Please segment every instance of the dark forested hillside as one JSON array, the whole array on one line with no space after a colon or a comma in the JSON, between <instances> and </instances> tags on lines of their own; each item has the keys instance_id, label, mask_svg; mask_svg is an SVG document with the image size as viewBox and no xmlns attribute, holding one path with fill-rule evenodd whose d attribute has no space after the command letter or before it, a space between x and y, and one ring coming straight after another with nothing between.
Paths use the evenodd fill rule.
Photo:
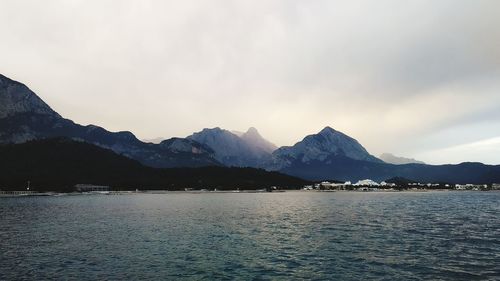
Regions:
<instances>
[{"instance_id":1,"label":"dark forested hillside","mask_svg":"<svg viewBox=\"0 0 500 281\"><path fill-rule=\"evenodd\" d=\"M64 191L72 191L75 184L82 183L108 185L115 189L129 190L142 189L157 189L180 190L187 188L250 189L266 188L273 185L290 188L297 188L308 182L304 180L275 172L268 172L260 169L215 167L158 169L147 167L134 160L88 143L80 142L62 138L26 142L21 144L0 145L0 189L24 189L29 180L33 189L43 191L51 190Z\"/></svg>"}]
</instances>

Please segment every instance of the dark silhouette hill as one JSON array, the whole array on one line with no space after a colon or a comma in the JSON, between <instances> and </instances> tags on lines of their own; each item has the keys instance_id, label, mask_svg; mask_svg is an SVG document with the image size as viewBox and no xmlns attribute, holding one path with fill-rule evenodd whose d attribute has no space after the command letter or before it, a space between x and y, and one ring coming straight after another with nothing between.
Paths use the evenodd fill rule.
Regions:
<instances>
[{"instance_id":1,"label":"dark silhouette hill","mask_svg":"<svg viewBox=\"0 0 500 281\"><path fill-rule=\"evenodd\" d=\"M45 191L73 191L76 184L89 184L106 185L118 190L152 189L171 190L182 190L186 188L205 189L262 189L277 186L285 188L299 188L308 182L301 179L276 172L269 172L261 169L247 168L231 168L215 166L211 167L189 168L167 168L163 169L147 167L137 161L117 154L112 151L84 142L80 142L65 138L57 138L32 141L21 144L0 145L0 189L7 190L14 190L25 189L28 181L34 190Z\"/></svg>"}]
</instances>

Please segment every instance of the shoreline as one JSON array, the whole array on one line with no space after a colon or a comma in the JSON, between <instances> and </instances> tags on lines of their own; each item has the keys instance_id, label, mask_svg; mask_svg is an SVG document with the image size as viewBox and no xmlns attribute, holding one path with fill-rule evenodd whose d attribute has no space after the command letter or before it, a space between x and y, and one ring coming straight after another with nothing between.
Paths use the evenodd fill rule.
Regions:
<instances>
[{"instance_id":1,"label":"shoreline","mask_svg":"<svg viewBox=\"0 0 500 281\"><path fill-rule=\"evenodd\" d=\"M173 190L152 190L130 191L89 192L82 192L84 193L76 192L67 193L53 192L34 192L12 191L0 191L0 198L40 197L48 197L83 196L110 195L153 195L176 194L253 194L260 193L264 194L279 193L347 193L375 194L386 193L436 193L455 192L459 193L464 192L500 192L500 190L462 190L440 189L420 189L418 190L380 190L372 191L350 190L281 190L272 192L260 190L234 190L208 191L195 190L191 191L179 190L171 191Z\"/></svg>"}]
</instances>

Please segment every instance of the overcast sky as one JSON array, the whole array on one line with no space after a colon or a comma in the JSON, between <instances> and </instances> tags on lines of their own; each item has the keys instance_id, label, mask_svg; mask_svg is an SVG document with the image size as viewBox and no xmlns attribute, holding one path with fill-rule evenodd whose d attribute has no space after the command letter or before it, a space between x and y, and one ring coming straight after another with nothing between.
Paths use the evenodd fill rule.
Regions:
<instances>
[{"instance_id":1,"label":"overcast sky","mask_svg":"<svg viewBox=\"0 0 500 281\"><path fill-rule=\"evenodd\" d=\"M258 128L262 135L278 145L290 145L328 125L357 139L374 155L387 152L435 163L471 161L500 164L500 0L335 1L331 0L198 1L94 0L77 1L1 0L0 5L0 73L26 84L63 116L83 124L96 124L113 131L130 130L142 139L161 137L186 136L205 127L218 127L242 131L251 126Z\"/></svg>"}]
</instances>

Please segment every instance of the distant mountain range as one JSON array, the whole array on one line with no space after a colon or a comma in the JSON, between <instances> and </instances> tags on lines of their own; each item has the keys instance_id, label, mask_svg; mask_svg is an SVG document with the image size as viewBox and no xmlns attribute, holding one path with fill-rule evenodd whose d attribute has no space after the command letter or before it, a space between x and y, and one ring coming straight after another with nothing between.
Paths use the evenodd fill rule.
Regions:
<instances>
[{"instance_id":1,"label":"distant mountain range","mask_svg":"<svg viewBox=\"0 0 500 281\"><path fill-rule=\"evenodd\" d=\"M379 156L379 158L382 160L387 163L399 165L406 164L425 164L423 161L419 161L411 158L408 158L396 156L390 153L384 153Z\"/></svg>"},{"instance_id":2,"label":"distant mountain range","mask_svg":"<svg viewBox=\"0 0 500 281\"><path fill-rule=\"evenodd\" d=\"M215 165L222 165L213 156L214 151L210 148L188 139L174 139L166 140L158 144L145 143L138 140L131 132L110 132L100 127L92 125L82 126L62 117L53 110L25 85L0 75L0 143L21 143L31 140L55 137L67 137L88 142L101 147L110 149L116 153L135 159L146 165L154 167L197 167Z\"/></svg>"},{"instance_id":3,"label":"distant mountain range","mask_svg":"<svg viewBox=\"0 0 500 281\"><path fill-rule=\"evenodd\" d=\"M401 177L430 182L485 183L500 182L500 166L485 165L480 163L464 163L457 165L426 165L415 160L388 155L382 155L380 159L372 155L356 140L330 127L326 127L318 133L307 136L292 146L279 148L261 136L255 128L251 128L246 132L237 132L218 128L204 129L185 138L174 138L162 141L157 144L139 141L131 132L110 132L95 125L83 126L62 117L27 87L0 74L0 144L17 144L35 140L58 137L64 137L86 142L112 151L120 155L137 160L144 165L159 168L185 167L226 166L262 168L271 171L277 171L311 180L335 179L352 181L368 178L379 181L395 177Z\"/></svg>"},{"instance_id":4,"label":"distant mountain range","mask_svg":"<svg viewBox=\"0 0 500 281\"><path fill-rule=\"evenodd\" d=\"M211 129L204 129L200 132L195 133L187 137L187 139L195 141L213 149L215 159L226 166L251 167L264 167L266 162L267 163L271 161L271 154L276 148L276 146L263 138L255 128L250 128L247 132L238 134L219 128L215 128Z\"/></svg>"}]
</instances>

